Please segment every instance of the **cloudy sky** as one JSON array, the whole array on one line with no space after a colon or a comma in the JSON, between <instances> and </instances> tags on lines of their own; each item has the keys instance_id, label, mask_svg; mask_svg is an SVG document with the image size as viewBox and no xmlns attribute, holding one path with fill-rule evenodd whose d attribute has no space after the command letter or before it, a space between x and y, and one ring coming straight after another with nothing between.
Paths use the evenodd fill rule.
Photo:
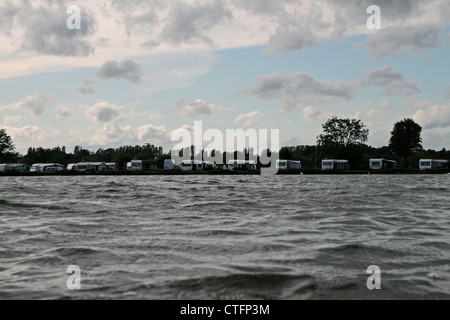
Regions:
<instances>
[{"instance_id":1,"label":"cloudy sky","mask_svg":"<svg viewBox=\"0 0 450 320\"><path fill-rule=\"evenodd\" d=\"M317 1L277 0L146 0L61 1L53 0L0 0L0 128L5 128L20 152L25 153L28 147L49 147L64 146L71 151L76 144L92 149L149 143L163 146L167 152L175 143L170 141L171 133L180 128L191 128L195 121L203 120L203 129L216 128L223 130L237 128L280 129L280 145L314 144L323 122L333 115L361 119L370 129L369 144L376 146L387 145L394 122L410 116L423 126L424 148L450 148L450 0L417 1L413 0L329 0ZM377 4L381 10L381 30L369 29L367 7ZM68 29L67 22L73 11L66 11L73 3L81 9L81 29Z\"/></svg>"}]
</instances>

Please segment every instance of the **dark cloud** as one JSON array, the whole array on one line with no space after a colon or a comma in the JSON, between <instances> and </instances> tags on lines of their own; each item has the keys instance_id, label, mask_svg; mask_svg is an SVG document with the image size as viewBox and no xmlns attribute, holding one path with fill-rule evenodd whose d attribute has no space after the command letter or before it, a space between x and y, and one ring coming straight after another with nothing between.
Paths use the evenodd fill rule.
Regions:
<instances>
[{"instance_id":1,"label":"dark cloud","mask_svg":"<svg viewBox=\"0 0 450 320\"><path fill-rule=\"evenodd\" d=\"M108 61L103 64L99 69L96 74L96 76L104 80L115 79L120 79L129 81L137 84L142 82L143 71L143 67L139 64L131 60L126 60L121 62L115 61Z\"/></svg>"},{"instance_id":2,"label":"dark cloud","mask_svg":"<svg viewBox=\"0 0 450 320\"><path fill-rule=\"evenodd\" d=\"M220 0L215 0L211 2L193 5L184 3L174 6L168 16L168 21L163 30L160 36L161 40L174 44L190 43L199 41L213 44L214 40L209 38L205 33L210 30L215 26L224 22L232 18L232 14L224 2Z\"/></svg>"},{"instance_id":3,"label":"dark cloud","mask_svg":"<svg viewBox=\"0 0 450 320\"><path fill-rule=\"evenodd\" d=\"M106 123L115 120L121 116L120 112L122 108L113 104L110 104L104 101L103 101L87 108L86 114L88 118L96 122L101 123Z\"/></svg>"},{"instance_id":4,"label":"dark cloud","mask_svg":"<svg viewBox=\"0 0 450 320\"><path fill-rule=\"evenodd\" d=\"M383 88L386 95L392 96L393 95L403 94L408 95L414 94L420 92L419 88L417 86L416 82L412 82L407 80L404 75L397 71L390 65L385 65L383 67L371 70L368 72L365 79L361 81L361 85L366 86L379 86Z\"/></svg>"},{"instance_id":5,"label":"dark cloud","mask_svg":"<svg viewBox=\"0 0 450 320\"><path fill-rule=\"evenodd\" d=\"M88 39L90 35L94 34L96 22L91 14L86 10L82 10L81 15L81 30L71 30L67 28L66 23L69 16L66 12L68 6L58 3L52 3L52 5L35 7L26 1L24 1L25 4L21 7L17 16L20 26L24 28L23 38L21 42L21 49L25 51L36 52L41 54L61 56L87 56L94 53L94 47L90 44Z\"/></svg>"},{"instance_id":6,"label":"dark cloud","mask_svg":"<svg viewBox=\"0 0 450 320\"><path fill-rule=\"evenodd\" d=\"M84 94L91 94L95 93L95 91L92 87L95 82L95 81L90 80L83 78L83 80L82 80L84 84L83 86L79 86L74 89Z\"/></svg>"},{"instance_id":7,"label":"dark cloud","mask_svg":"<svg viewBox=\"0 0 450 320\"><path fill-rule=\"evenodd\" d=\"M73 119L74 117L74 115L73 110L66 106L58 106L53 112L57 119Z\"/></svg>"},{"instance_id":8,"label":"dark cloud","mask_svg":"<svg viewBox=\"0 0 450 320\"><path fill-rule=\"evenodd\" d=\"M160 22L158 14L158 11L164 9L169 5L169 1L151 0L114 0L110 2L115 11L116 15L122 22L125 26L128 35L135 32L148 32Z\"/></svg>"},{"instance_id":9,"label":"dark cloud","mask_svg":"<svg viewBox=\"0 0 450 320\"><path fill-rule=\"evenodd\" d=\"M368 37L365 41L363 45L374 58L380 59L395 55L404 50L415 52L418 52L424 49L434 48L439 46L439 38L441 31L441 27L434 25L423 25L419 26L406 26L382 28L375 34Z\"/></svg>"},{"instance_id":10,"label":"dark cloud","mask_svg":"<svg viewBox=\"0 0 450 320\"><path fill-rule=\"evenodd\" d=\"M285 113L301 107L307 104L312 104L316 105L322 103L324 99L340 99L349 100L353 99L357 91L357 84L353 82L347 82L340 80L333 82L330 80L317 80L311 75L307 73L299 73L292 75L283 75L274 73L270 75L260 76L256 79L256 85L251 91L256 97L264 100L281 99L284 103L281 112Z\"/></svg>"},{"instance_id":11,"label":"dark cloud","mask_svg":"<svg viewBox=\"0 0 450 320\"><path fill-rule=\"evenodd\" d=\"M280 52L287 52L295 50L300 50L306 47L315 46L317 43L318 33L329 29L331 26L330 22L326 21L323 16L322 8L316 5L312 5L309 9L307 13L301 14L296 14L284 12L278 18L278 26L274 34L271 35L269 39L269 46L264 51L265 53L272 54Z\"/></svg>"},{"instance_id":12,"label":"dark cloud","mask_svg":"<svg viewBox=\"0 0 450 320\"><path fill-rule=\"evenodd\" d=\"M280 52L287 52L295 50L300 50L306 47L311 47L316 45L317 35L308 27L300 28L290 23L286 23L278 26L276 33L271 36L269 40L269 47L263 51L268 54L274 54Z\"/></svg>"},{"instance_id":13,"label":"dark cloud","mask_svg":"<svg viewBox=\"0 0 450 320\"><path fill-rule=\"evenodd\" d=\"M334 18L332 36L336 39L341 38L345 33L354 31L358 28L366 26L367 20L370 15L367 12L367 8L372 5L376 5L380 7L381 13L381 20L382 26L388 24L403 24L406 19L414 17L420 16L423 11L422 8L424 1L414 0L398 0L394 1L390 0L327 0L327 4L332 8Z\"/></svg>"},{"instance_id":14,"label":"dark cloud","mask_svg":"<svg viewBox=\"0 0 450 320\"><path fill-rule=\"evenodd\" d=\"M259 15L263 15L270 19L277 19L283 16L287 13L286 10L286 4L291 3L295 3L297 0L280 0L276 1L260 0L244 1L238 0L233 3L236 7L241 8L252 14Z\"/></svg>"},{"instance_id":15,"label":"dark cloud","mask_svg":"<svg viewBox=\"0 0 450 320\"><path fill-rule=\"evenodd\" d=\"M152 49L158 47L160 44L160 42L156 40L152 40L148 41L142 44L142 47L149 49Z\"/></svg>"},{"instance_id":16,"label":"dark cloud","mask_svg":"<svg viewBox=\"0 0 450 320\"><path fill-rule=\"evenodd\" d=\"M89 94L93 94L97 92L91 87L87 86L79 86L74 89L86 95Z\"/></svg>"},{"instance_id":17,"label":"dark cloud","mask_svg":"<svg viewBox=\"0 0 450 320\"><path fill-rule=\"evenodd\" d=\"M349 23L365 23L369 15L367 12L367 8L372 5L376 5L380 7L383 17L391 22L405 19L420 15L423 11L423 7L424 1L420 0L394 0L396 1L388 0L326 0L327 4L337 11L342 12L346 11L345 16L348 18L352 18ZM428 1L429 3L434 1ZM343 20L338 22L344 22Z\"/></svg>"},{"instance_id":18,"label":"dark cloud","mask_svg":"<svg viewBox=\"0 0 450 320\"><path fill-rule=\"evenodd\" d=\"M5 34L9 36L13 26L15 16L20 12L20 8L19 7L14 5L12 1L6 0L6 2L5 0L1 6L0 4L0 34Z\"/></svg>"}]
</instances>

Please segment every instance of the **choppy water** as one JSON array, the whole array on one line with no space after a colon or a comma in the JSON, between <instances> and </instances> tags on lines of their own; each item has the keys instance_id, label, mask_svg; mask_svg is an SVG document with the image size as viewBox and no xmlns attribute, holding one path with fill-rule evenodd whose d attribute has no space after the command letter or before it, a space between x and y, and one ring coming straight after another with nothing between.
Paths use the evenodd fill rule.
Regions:
<instances>
[{"instance_id":1,"label":"choppy water","mask_svg":"<svg viewBox=\"0 0 450 320\"><path fill-rule=\"evenodd\" d=\"M225 176L5 177L0 178L0 299L450 299L450 175L299 176ZM81 270L81 290L68 290L66 285L68 265L78 265ZM381 290L369 290L366 285L369 265L378 265L381 270Z\"/></svg>"}]
</instances>

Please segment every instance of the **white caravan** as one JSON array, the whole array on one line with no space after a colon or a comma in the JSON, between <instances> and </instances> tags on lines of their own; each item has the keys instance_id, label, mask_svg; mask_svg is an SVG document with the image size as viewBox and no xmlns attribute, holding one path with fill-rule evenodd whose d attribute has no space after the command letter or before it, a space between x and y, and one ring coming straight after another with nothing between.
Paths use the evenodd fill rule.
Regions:
<instances>
[{"instance_id":1,"label":"white caravan","mask_svg":"<svg viewBox=\"0 0 450 320\"><path fill-rule=\"evenodd\" d=\"M0 171L21 171L21 172L30 170L30 166L25 164L0 164Z\"/></svg>"},{"instance_id":2,"label":"white caravan","mask_svg":"<svg viewBox=\"0 0 450 320\"><path fill-rule=\"evenodd\" d=\"M301 163L300 161L288 160L277 160L276 163L276 169L283 170L300 170L301 168Z\"/></svg>"},{"instance_id":3,"label":"white caravan","mask_svg":"<svg viewBox=\"0 0 450 320\"><path fill-rule=\"evenodd\" d=\"M255 161L251 160L252 161L246 160L230 160L228 163L228 169L231 170L256 170L256 166Z\"/></svg>"},{"instance_id":4,"label":"white caravan","mask_svg":"<svg viewBox=\"0 0 450 320\"><path fill-rule=\"evenodd\" d=\"M182 160L181 164L180 165L181 170L186 171L203 171L204 169L204 164L202 161L196 160Z\"/></svg>"},{"instance_id":5,"label":"white caravan","mask_svg":"<svg viewBox=\"0 0 450 320\"><path fill-rule=\"evenodd\" d=\"M369 169L373 170L386 169L393 169L397 167L397 161L391 160L389 160L381 158L382 159L370 159L369 162Z\"/></svg>"},{"instance_id":6,"label":"white caravan","mask_svg":"<svg viewBox=\"0 0 450 320\"><path fill-rule=\"evenodd\" d=\"M127 163L127 170L132 171L156 171L157 169L157 164L156 160L131 160L133 161Z\"/></svg>"},{"instance_id":7,"label":"white caravan","mask_svg":"<svg viewBox=\"0 0 450 320\"><path fill-rule=\"evenodd\" d=\"M322 160L322 170L349 170L349 161L347 160L341 160L329 159L326 159Z\"/></svg>"},{"instance_id":8,"label":"white caravan","mask_svg":"<svg viewBox=\"0 0 450 320\"><path fill-rule=\"evenodd\" d=\"M427 170L448 169L449 167L449 160L445 160L425 159L421 159L419 163L419 169L422 170Z\"/></svg>"},{"instance_id":9,"label":"white caravan","mask_svg":"<svg viewBox=\"0 0 450 320\"><path fill-rule=\"evenodd\" d=\"M64 170L64 166L60 164L54 163L40 163L36 164L33 164L30 170L30 172L51 172L60 171Z\"/></svg>"},{"instance_id":10,"label":"white caravan","mask_svg":"<svg viewBox=\"0 0 450 320\"><path fill-rule=\"evenodd\" d=\"M176 166L175 161L172 159L165 159L164 162L164 170L170 171L175 170Z\"/></svg>"},{"instance_id":11,"label":"white caravan","mask_svg":"<svg viewBox=\"0 0 450 320\"><path fill-rule=\"evenodd\" d=\"M80 172L93 171L101 171L114 170L114 168L107 165L106 163L102 162L91 162L93 163L85 162L80 162L80 163L68 165L67 170L72 170Z\"/></svg>"}]
</instances>

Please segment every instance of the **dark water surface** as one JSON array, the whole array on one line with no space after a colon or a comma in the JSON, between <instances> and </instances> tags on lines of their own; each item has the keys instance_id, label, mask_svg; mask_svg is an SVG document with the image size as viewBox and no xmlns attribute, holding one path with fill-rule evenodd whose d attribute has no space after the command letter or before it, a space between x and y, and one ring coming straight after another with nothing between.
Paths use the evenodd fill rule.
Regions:
<instances>
[{"instance_id":1,"label":"dark water surface","mask_svg":"<svg viewBox=\"0 0 450 320\"><path fill-rule=\"evenodd\" d=\"M366 175L227 176L203 176L151 176L1 177L0 182L0 299L450 299L450 175ZM68 265L78 265L81 270L81 290L67 290ZM369 265L378 265L381 270L381 290L369 290L366 285Z\"/></svg>"}]
</instances>

